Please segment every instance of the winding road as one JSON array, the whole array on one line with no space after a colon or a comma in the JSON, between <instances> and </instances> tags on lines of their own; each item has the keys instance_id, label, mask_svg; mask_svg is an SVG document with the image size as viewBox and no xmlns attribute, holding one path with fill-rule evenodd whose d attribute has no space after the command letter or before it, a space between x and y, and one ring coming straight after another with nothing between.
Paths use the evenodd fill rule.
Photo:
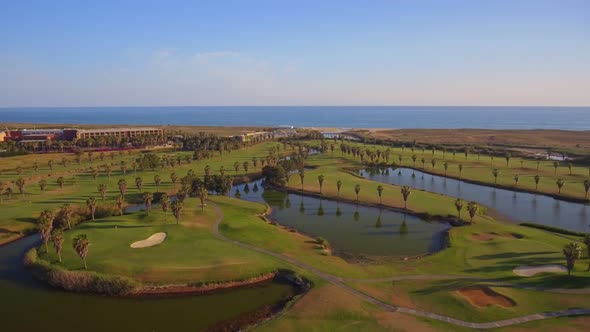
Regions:
<instances>
[{"instance_id":1,"label":"winding road","mask_svg":"<svg viewBox=\"0 0 590 332\"><path fill-rule=\"evenodd\" d=\"M214 235L221 240L235 245L244 248L271 256L298 267L312 273L329 282L361 298L366 301L374 304L386 311L403 313L432 319L464 327L476 329L488 329L504 327L550 318L590 314L590 308L578 308L559 311L539 313L498 321L483 323L469 322L438 314L421 310L391 305L371 296L357 290L345 284L345 281L354 282L379 282L407 280L450 279L460 279L491 282L500 285L540 291L550 291L562 293L590 294L590 288L582 289L550 289L518 286L503 282L498 282L488 279L480 279L466 276L446 275L428 275L402 276L386 278L372 279L345 279L323 272L312 266L288 256L255 246L230 239L219 232L219 225L224 218L224 214L217 204L211 202L218 217L215 222L213 229Z\"/></svg>"}]
</instances>

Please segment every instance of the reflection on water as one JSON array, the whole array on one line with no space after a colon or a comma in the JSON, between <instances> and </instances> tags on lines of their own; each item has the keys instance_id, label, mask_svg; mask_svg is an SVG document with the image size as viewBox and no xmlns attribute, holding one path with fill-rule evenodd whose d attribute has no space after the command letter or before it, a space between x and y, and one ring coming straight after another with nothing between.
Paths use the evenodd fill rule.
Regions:
<instances>
[{"instance_id":1,"label":"reflection on water","mask_svg":"<svg viewBox=\"0 0 590 332\"><path fill-rule=\"evenodd\" d=\"M339 251L354 255L399 257L404 256L412 256L440 250L444 244L444 236L450 225L436 222L427 222L413 216L388 210L341 202L264 189L260 185L260 192L256 194L253 190L247 193L243 185L234 186L231 192L241 191L241 199L269 204L273 211L270 218L281 224L292 227L304 233L314 236L321 236L325 238ZM259 181L248 184L252 188ZM297 202L292 207L290 202Z\"/></svg>"},{"instance_id":2,"label":"reflection on water","mask_svg":"<svg viewBox=\"0 0 590 332\"><path fill-rule=\"evenodd\" d=\"M281 283L269 283L255 287L236 289L208 295L152 299L115 298L111 297L85 295L55 290L36 280L29 271L24 268L22 261L23 253L38 241L36 236L30 236L13 243L0 247L0 293L2 297L0 304L0 311L3 317L2 324L4 331L60 331L65 332L86 331L184 331L188 326L192 330L203 330L213 324L245 314L265 305L272 305L289 298L294 294L294 289L289 285Z\"/></svg>"},{"instance_id":3,"label":"reflection on water","mask_svg":"<svg viewBox=\"0 0 590 332\"><path fill-rule=\"evenodd\" d=\"M530 222L564 228L576 231L590 232L590 217L585 213L579 212L586 209L586 205L559 200L546 196L520 192L469 183L436 175L431 175L405 168L400 168L393 172L395 176L387 175L380 171L376 172L369 170L363 170L365 177L378 182L400 185L408 185L415 188L438 193L467 200L472 200L492 208L501 214L518 221L525 222ZM415 173L415 178L411 175Z\"/></svg>"}]
</instances>

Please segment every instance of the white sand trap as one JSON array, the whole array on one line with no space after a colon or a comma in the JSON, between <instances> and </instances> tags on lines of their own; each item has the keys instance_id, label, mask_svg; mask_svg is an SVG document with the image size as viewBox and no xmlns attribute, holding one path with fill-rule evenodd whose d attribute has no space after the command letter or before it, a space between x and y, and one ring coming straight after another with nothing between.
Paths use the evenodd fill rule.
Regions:
<instances>
[{"instance_id":1,"label":"white sand trap","mask_svg":"<svg viewBox=\"0 0 590 332\"><path fill-rule=\"evenodd\" d=\"M157 245L161 243L166 239L167 235L167 234L163 232L159 232L152 235L148 238L144 240L138 241L135 242L130 245L131 248L144 248L153 246Z\"/></svg>"},{"instance_id":2,"label":"white sand trap","mask_svg":"<svg viewBox=\"0 0 590 332\"><path fill-rule=\"evenodd\" d=\"M528 277L534 276L539 273L566 273L567 271L566 267L559 265L541 265L539 266L521 266L514 269L513 270L514 273L519 276Z\"/></svg>"}]
</instances>

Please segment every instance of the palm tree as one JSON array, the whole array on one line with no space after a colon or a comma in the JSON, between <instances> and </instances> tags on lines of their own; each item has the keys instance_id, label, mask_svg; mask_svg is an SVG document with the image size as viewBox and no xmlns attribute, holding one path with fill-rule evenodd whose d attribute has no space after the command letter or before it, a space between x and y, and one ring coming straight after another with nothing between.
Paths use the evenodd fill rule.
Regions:
<instances>
[{"instance_id":1,"label":"palm tree","mask_svg":"<svg viewBox=\"0 0 590 332\"><path fill-rule=\"evenodd\" d=\"M565 255L566 262L566 266L568 271L568 275L571 275L571 271L573 270L576 260L580 259L582 255L582 250L581 246L577 243L571 242L564 247L563 252L564 257Z\"/></svg>"},{"instance_id":2,"label":"palm tree","mask_svg":"<svg viewBox=\"0 0 590 332\"><path fill-rule=\"evenodd\" d=\"M126 193L127 188L127 184L125 179L120 179L118 182L118 187L121 195L124 196Z\"/></svg>"},{"instance_id":3,"label":"palm tree","mask_svg":"<svg viewBox=\"0 0 590 332\"><path fill-rule=\"evenodd\" d=\"M15 184L18 188L20 193L21 193L22 198L24 198L25 189L25 185L26 183L24 179L25 178L19 177L15 182Z\"/></svg>"},{"instance_id":4,"label":"palm tree","mask_svg":"<svg viewBox=\"0 0 590 332\"><path fill-rule=\"evenodd\" d=\"M94 222L95 218L95 214L97 206L97 202L95 198L93 197L91 197L87 199L86 204L91 214L91 218Z\"/></svg>"},{"instance_id":5,"label":"palm tree","mask_svg":"<svg viewBox=\"0 0 590 332\"><path fill-rule=\"evenodd\" d=\"M177 224L179 223L179 219L180 219L183 208L183 202L179 200L175 200L171 205L171 209L174 216L176 218Z\"/></svg>"},{"instance_id":6,"label":"palm tree","mask_svg":"<svg viewBox=\"0 0 590 332\"><path fill-rule=\"evenodd\" d=\"M381 205L382 203L382 193L384 188L382 187L384 186L379 185L377 188L379 198L380 202Z\"/></svg>"},{"instance_id":7,"label":"palm tree","mask_svg":"<svg viewBox=\"0 0 590 332\"><path fill-rule=\"evenodd\" d=\"M400 165L403 165L403 158L401 154L397 156L399 157L398 158ZM403 147L402 150L403 152Z\"/></svg>"},{"instance_id":8,"label":"palm tree","mask_svg":"<svg viewBox=\"0 0 590 332\"><path fill-rule=\"evenodd\" d=\"M409 186L405 185L401 187L401 192L404 202L404 209L407 209L407 201L411 193L411 189Z\"/></svg>"},{"instance_id":9,"label":"palm tree","mask_svg":"<svg viewBox=\"0 0 590 332\"><path fill-rule=\"evenodd\" d=\"M47 184L47 181L45 179L41 179L38 183L39 187L42 192L45 192ZM0 193L2 192L2 188L0 188Z\"/></svg>"},{"instance_id":10,"label":"palm tree","mask_svg":"<svg viewBox=\"0 0 590 332\"><path fill-rule=\"evenodd\" d=\"M425 158L421 158L422 168L425 169L425 162L426 162Z\"/></svg>"},{"instance_id":11,"label":"palm tree","mask_svg":"<svg viewBox=\"0 0 590 332\"><path fill-rule=\"evenodd\" d=\"M515 175L514 176L514 186L516 187L518 185L519 179L519 175L517 174Z\"/></svg>"},{"instance_id":12,"label":"palm tree","mask_svg":"<svg viewBox=\"0 0 590 332\"><path fill-rule=\"evenodd\" d=\"M447 176L447 172L449 164L447 163L449 162L445 162L443 165L445 170L445 176Z\"/></svg>"},{"instance_id":13,"label":"palm tree","mask_svg":"<svg viewBox=\"0 0 590 332\"><path fill-rule=\"evenodd\" d=\"M137 174L137 170L138 166L137 162L133 161L135 162L132 162L131 166L134 172L134 176L135 175Z\"/></svg>"},{"instance_id":14,"label":"palm tree","mask_svg":"<svg viewBox=\"0 0 590 332\"><path fill-rule=\"evenodd\" d=\"M233 162L235 163L233 164L236 175L238 174L240 167L240 165L238 161L235 161L237 162Z\"/></svg>"},{"instance_id":15,"label":"palm tree","mask_svg":"<svg viewBox=\"0 0 590 332\"><path fill-rule=\"evenodd\" d=\"M142 191L143 183L143 179L140 177L136 177L135 181L136 187L140 192Z\"/></svg>"},{"instance_id":16,"label":"palm tree","mask_svg":"<svg viewBox=\"0 0 590 332\"><path fill-rule=\"evenodd\" d=\"M44 210L41 214L39 220L39 233L46 250L46 253L48 253L48 246L47 244L50 238L51 232L53 228L53 224L55 217L52 211Z\"/></svg>"},{"instance_id":17,"label":"palm tree","mask_svg":"<svg viewBox=\"0 0 590 332\"><path fill-rule=\"evenodd\" d=\"M475 216L479 208L478 203L473 201L470 201L467 206L467 209L469 213L470 217L470 222L473 223L473 219Z\"/></svg>"},{"instance_id":18,"label":"palm tree","mask_svg":"<svg viewBox=\"0 0 590 332\"><path fill-rule=\"evenodd\" d=\"M538 185L540 180L540 176L538 174L534 176L534 180L536 185L535 189L538 190Z\"/></svg>"},{"instance_id":19,"label":"palm tree","mask_svg":"<svg viewBox=\"0 0 590 332\"><path fill-rule=\"evenodd\" d=\"M4 192L6 185L6 183L2 181L0 181L0 204L2 204L2 196Z\"/></svg>"},{"instance_id":20,"label":"palm tree","mask_svg":"<svg viewBox=\"0 0 590 332\"><path fill-rule=\"evenodd\" d=\"M320 196L322 193L322 191L324 180L325 179L323 174L318 176L318 180L320 188Z\"/></svg>"},{"instance_id":21,"label":"palm tree","mask_svg":"<svg viewBox=\"0 0 590 332\"><path fill-rule=\"evenodd\" d=\"M74 212L72 206L69 204L65 204L61 207L60 212L60 214L62 217L66 222L68 226L68 229L71 229L71 220Z\"/></svg>"},{"instance_id":22,"label":"palm tree","mask_svg":"<svg viewBox=\"0 0 590 332\"><path fill-rule=\"evenodd\" d=\"M157 191L159 191L159 187L161 183L161 179L160 175L155 174L157 175L154 176L154 182L157 188Z\"/></svg>"},{"instance_id":23,"label":"palm tree","mask_svg":"<svg viewBox=\"0 0 590 332\"><path fill-rule=\"evenodd\" d=\"M300 180L301 184L301 188L303 191L304 187L304 183L305 173L304 168L300 168L299 171Z\"/></svg>"},{"instance_id":24,"label":"palm tree","mask_svg":"<svg viewBox=\"0 0 590 332\"><path fill-rule=\"evenodd\" d=\"M219 171L221 176L224 176L225 170L224 166L220 166L220 167Z\"/></svg>"},{"instance_id":25,"label":"palm tree","mask_svg":"<svg viewBox=\"0 0 590 332\"><path fill-rule=\"evenodd\" d=\"M572 175L572 171L573 165L570 161L568 164L569 174Z\"/></svg>"},{"instance_id":26,"label":"palm tree","mask_svg":"<svg viewBox=\"0 0 590 332\"><path fill-rule=\"evenodd\" d=\"M84 268L87 269L86 257L87 257L90 242L86 234L78 234L73 240L73 247L78 255L83 261L84 265Z\"/></svg>"},{"instance_id":27,"label":"palm tree","mask_svg":"<svg viewBox=\"0 0 590 332\"><path fill-rule=\"evenodd\" d=\"M413 154L411 158L412 158L413 162L413 167L417 167L416 166L417 155Z\"/></svg>"},{"instance_id":28,"label":"palm tree","mask_svg":"<svg viewBox=\"0 0 590 332\"><path fill-rule=\"evenodd\" d=\"M454 203L455 206L458 213L458 218L461 219L461 211L464 205L464 201L462 199L458 198L457 198Z\"/></svg>"},{"instance_id":29,"label":"palm tree","mask_svg":"<svg viewBox=\"0 0 590 332\"><path fill-rule=\"evenodd\" d=\"M588 193L590 189L590 179L585 179L587 180L584 180L583 184L585 191L585 199L589 198L588 197Z\"/></svg>"},{"instance_id":30,"label":"palm tree","mask_svg":"<svg viewBox=\"0 0 590 332\"><path fill-rule=\"evenodd\" d=\"M110 165L105 165L105 171L107 174L109 182L110 182L111 177L112 173L112 166Z\"/></svg>"},{"instance_id":31,"label":"palm tree","mask_svg":"<svg viewBox=\"0 0 590 332\"><path fill-rule=\"evenodd\" d=\"M48 166L52 172L53 169L53 166L54 162L51 158L48 162Z\"/></svg>"},{"instance_id":32,"label":"palm tree","mask_svg":"<svg viewBox=\"0 0 590 332\"><path fill-rule=\"evenodd\" d=\"M242 164L243 170L244 168L244 173L247 174L248 172L249 167L249 163L248 161L244 161Z\"/></svg>"},{"instance_id":33,"label":"palm tree","mask_svg":"<svg viewBox=\"0 0 590 332\"><path fill-rule=\"evenodd\" d=\"M59 261L61 264L62 260L61 251L62 251L64 240L64 235L62 230L60 229L54 229L52 233L51 234L51 238L54 247L58 256Z\"/></svg>"},{"instance_id":34,"label":"palm tree","mask_svg":"<svg viewBox=\"0 0 590 332\"><path fill-rule=\"evenodd\" d=\"M558 166L559 168L559 163L558 161L554 161L553 163L554 169L554 177L556 174Z\"/></svg>"},{"instance_id":35,"label":"palm tree","mask_svg":"<svg viewBox=\"0 0 590 332\"><path fill-rule=\"evenodd\" d=\"M98 170L92 167L90 168L91 174L92 176L95 181L96 181L97 178L99 173L98 174Z\"/></svg>"},{"instance_id":36,"label":"palm tree","mask_svg":"<svg viewBox=\"0 0 590 332\"><path fill-rule=\"evenodd\" d=\"M458 165L459 173L459 177L461 180L462 175L463 165L461 164Z\"/></svg>"},{"instance_id":37,"label":"palm tree","mask_svg":"<svg viewBox=\"0 0 590 332\"><path fill-rule=\"evenodd\" d=\"M431 162L432 168L433 170L436 165L436 159L432 159Z\"/></svg>"},{"instance_id":38,"label":"palm tree","mask_svg":"<svg viewBox=\"0 0 590 332\"><path fill-rule=\"evenodd\" d=\"M359 195L361 188L359 184L355 185L354 189L356 196L357 204L359 200Z\"/></svg>"},{"instance_id":39,"label":"palm tree","mask_svg":"<svg viewBox=\"0 0 590 332\"><path fill-rule=\"evenodd\" d=\"M499 175L499 170L496 168L495 167L492 171L492 173L494 177L495 181L494 184L497 184L497 179Z\"/></svg>"},{"instance_id":40,"label":"palm tree","mask_svg":"<svg viewBox=\"0 0 590 332\"><path fill-rule=\"evenodd\" d=\"M149 192L144 192L142 198L146 208L147 215L149 216L150 209L152 205L153 198L153 194Z\"/></svg>"},{"instance_id":41,"label":"palm tree","mask_svg":"<svg viewBox=\"0 0 590 332\"><path fill-rule=\"evenodd\" d=\"M119 211L119 215L122 216L123 214L123 209L125 202L125 198L123 194L122 194L118 196L117 199L116 203Z\"/></svg>"},{"instance_id":42,"label":"palm tree","mask_svg":"<svg viewBox=\"0 0 590 332\"><path fill-rule=\"evenodd\" d=\"M587 252L588 257L590 258L590 234L586 234L583 241L586 246ZM590 260L589 263L587 271L590 271Z\"/></svg>"},{"instance_id":43,"label":"palm tree","mask_svg":"<svg viewBox=\"0 0 590 332\"><path fill-rule=\"evenodd\" d=\"M511 155L507 153L505 156L506 163L506 167L509 167L509 163L510 161Z\"/></svg>"},{"instance_id":44,"label":"palm tree","mask_svg":"<svg viewBox=\"0 0 590 332\"><path fill-rule=\"evenodd\" d=\"M176 185L178 181L178 177L175 172L174 172L170 174L170 177L172 184L173 182L174 190L176 190ZM205 169L208 170L207 169L208 165ZM206 170L206 175L207 173L207 171Z\"/></svg>"},{"instance_id":45,"label":"palm tree","mask_svg":"<svg viewBox=\"0 0 590 332\"><path fill-rule=\"evenodd\" d=\"M562 178L558 178L558 181L557 179L556 184L558 188L558 193L561 193L561 190L565 183L565 180Z\"/></svg>"},{"instance_id":46,"label":"palm tree","mask_svg":"<svg viewBox=\"0 0 590 332\"><path fill-rule=\"evenodd\" d=\"M161 194L160 203L163 213L164 212L166 219L166 213L168 212L170 205L171 202L169 196L165 193Z\"/></svg>"},{"instance_id":47,"label":"palm tree","mask_svg":"<svg viewBox=\"0 0 590 332\"><path fill-rule=\"evenodd\" d=\"M126 175L127 165L125 161L121 161L120 163L120 167L121 171L123 174L124 175Z\"/></svg>"},{"instance_id":48,"label":"palm tree","mask_svg":"<svg viewBox=\"0 0 590 332\"><path fill-rule=\"evenodd\" d=\"M200 200L202 209L204 212L205 202L208 196L208 191L206 187L205 186L201 186L198 192L198 196Z\"/></svg>"},{"instance_id":49,"label":"palm tree","mask_svg":"<svg viewBox=\"0 0 590 332\"><path fill-rule=\"evenodd\" d=\"M60 177L56 180L58 185L61 191L63 188L63 186L65 181L63 177Z\"/></svg>"},{"instance_id":50,"label":"palm tree","mask_svg":"<svg viewBox=\"0 0 590 332\"><path fill-rule=\"evenodd\" d=\"M337 186L337 196L339 197L342 184L342 181L340 180L338 180L336 184Z\"/></svg>"},{"instance_id":51,"label":"palm tree","mask_svg":"<svg viewBox=\"0 0 590 332\"><path fill-rule=\"evenodd\" d=\"M258 158L257 157L253 157L252 160L253 165L255 170L257 169L258 162Z\"/></svg>"}]
</instances>

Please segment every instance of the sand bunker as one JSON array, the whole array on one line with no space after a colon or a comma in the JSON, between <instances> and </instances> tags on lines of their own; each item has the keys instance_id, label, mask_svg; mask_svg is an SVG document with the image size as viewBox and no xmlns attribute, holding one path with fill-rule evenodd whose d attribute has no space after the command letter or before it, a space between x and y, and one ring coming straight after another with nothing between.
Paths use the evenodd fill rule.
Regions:
<instances>
[{"instance_id":1,"label":"sand bunker","mask_svg":"<svg viewBox=\"0 0 590 332\"><path fill-rule=\"evenodd\" d=\"M534 276L539 273L566 273L567 271L566 267L559 265L553 265L529 266L521 266L514 269L513 270L514 273L519 276L528 277Z\"/></svg>"},{"instance_id":2,"label":"sand bunker","mask_svg":"<svg viewBox=\"0 0 590 332\"><path fill-rule=\"evenodd\" d=\"M492 305L496 305L504 307L512 307L516 305L516 302L511 299L510 298L496 292L488 287L482 286L475 286L461 289L457 291L461 296L465 298L473 305L479 307L484 307Z\"/></svg>"},{"instance_id":3,"label":"sand bunker","mask_svg":"<svg viewBox=\"0 0 590 332\"><path fill-rule=\"evenodd\" d=\"M152 235L148 238L144 240L138 241L135 242L130 245L131 248L144 248L153 246L157 245L161 243L166 239L167 235L167 234L163 232L159 232Z\"/></svg>"},{"instance_id":4,"label":"sand bunker","mask_svg":"<svg viewBox=\"0 0 590 332\"><path fill-rule=\"evenodd\" d=\"M475 240L484 241L488 241L492 240L497 237L507 238L514 239L521 239L522 237L521 235L513 233L504 233L488 232L486 233L473 233L472 236Z\"/></svg>"}]
</instances>

